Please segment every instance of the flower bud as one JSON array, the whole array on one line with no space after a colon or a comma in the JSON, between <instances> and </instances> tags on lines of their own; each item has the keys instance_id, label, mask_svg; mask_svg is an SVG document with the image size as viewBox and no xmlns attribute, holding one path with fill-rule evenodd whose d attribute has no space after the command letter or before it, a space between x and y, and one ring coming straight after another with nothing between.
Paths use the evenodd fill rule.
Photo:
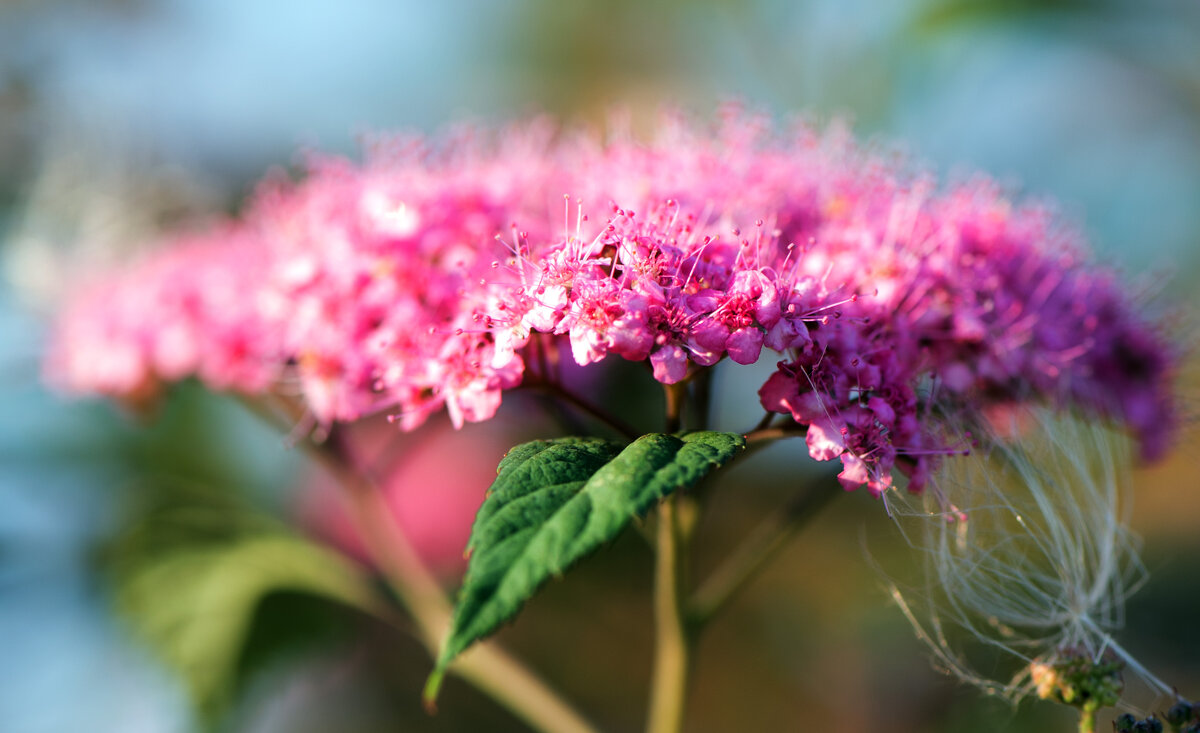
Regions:
<instances>
[{"instance_id":1,"label":"flower bud","mask_svg":"<svg viewBox=\"0 0 1200 733\"><path fill-rule=\"evenodd\" d=\"M1192 721L1195 710L1187 701L1179 701L1168 710L1165 716L1167 722L1174 726L1181 726L1188 722Z\"/></svg>"},{"instance_id":2,"label":"flower bud","mask_svg":"<svg viewBox=\"0 0 1200 733\"><path fill-rule=\"evenodd\" d=\"M1163 729L1162 723L1153 716L1137 723L1132 730L1136 733L1162 733Z\"/></svg>"},{"instance_id":3,"label":"flower bud","mask_svg":"<svg viewBox=\"0 0 1200 733\"><path fill-rule=\"evenodd\" d=\"M1030 676L1036 686L1038 698L1057 701L1087 710L1092 710L1116 704L1124 687L1121 671L1125 665L1121 660L1108 656L1096 660L1088 654L1072 648L1059 649L1045 661L1035 661L1030 668Z\"/></svg>"}]
</instances>

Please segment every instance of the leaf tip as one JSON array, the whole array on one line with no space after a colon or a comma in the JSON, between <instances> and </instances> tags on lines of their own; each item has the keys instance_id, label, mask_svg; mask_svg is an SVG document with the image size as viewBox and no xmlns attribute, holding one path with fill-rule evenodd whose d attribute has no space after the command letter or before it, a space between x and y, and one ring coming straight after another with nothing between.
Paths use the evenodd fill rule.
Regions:
<instances>
[{"instance_id":1,"label":"leaf tip","mask_svg":"<svg viewBox=\"0 0 1200 733\"><path fill-rule=\"evenodd\" d=\"M433 715L437 713L437 699L445 674L445 668L438 665L430 675L423 690L422 699L423 706L425 710L429 715Z\"/></svg>"}]
</instances>

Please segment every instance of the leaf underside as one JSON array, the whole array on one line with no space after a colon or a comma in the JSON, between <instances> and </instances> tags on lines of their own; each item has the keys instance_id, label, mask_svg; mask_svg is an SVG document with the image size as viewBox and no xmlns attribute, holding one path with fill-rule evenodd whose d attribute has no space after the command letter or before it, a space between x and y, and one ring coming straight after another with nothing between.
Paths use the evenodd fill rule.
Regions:
<instances>
[{"instance_id":1,"label":"leaf underside","mask_svg":"<svg viewBox=\"0 0 1200 733\"><path fill-rule=\"evenodd\" d=\"M451 628L426 689L427 702L435 697L447 665L465 649L513 618L542 585L614 538L636 517L643 516L660 500L678 489L690 487L745 448L742 435L707 431L684 435L648 434L625 446L601 439L569 438L529 442L515 447L499 462L497 477L476 517L468 545L470 558Z\"/></svg>"},{"instance_id":2,"label":"leaf underside","mask_svg":"<svg viewBox=\"0 0 1200 733\"><path fill-rule=\"evenodd\" d=\"M145 561L129 574L119 586L118 600L122 609L141 634L184 679L199 710L214 715L230 703L237 664L251 630L257 608L272 593L288 591L324 598L368 611L375 606L373 590L354 566L335 552L290 535L264 533L206 547L182 548Z\"/></svg>"}]
</instances>

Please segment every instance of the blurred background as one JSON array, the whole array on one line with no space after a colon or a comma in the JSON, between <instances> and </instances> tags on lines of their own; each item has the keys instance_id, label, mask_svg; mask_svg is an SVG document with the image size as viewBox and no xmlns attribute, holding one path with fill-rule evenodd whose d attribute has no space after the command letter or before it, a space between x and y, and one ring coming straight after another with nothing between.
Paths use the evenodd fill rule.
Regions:
<instances>
[{"instance_id":1,"label":"blurred background","mask_svg":"<svg viewBox=\"0 0 1200 733\"><path fill-rule=\"evenodd\" d=\"M897 141L948 176L981 168L1030 195L1051 197L1086 231L1100 258L1117 266L1173 318L1189 350L1200 291L1200 7L1191 0L746 0L457 2L177 0L3 0L0 20L0 511L0 730L11 732L522 730L521 724L461 684L448 684L437 717L426 717L415 697L430 664L417 642L346 608L254 580L218 597L195 599L194 578L232 578L255 565L255 545L241 541L263 527L295 526L356 556L354 540L324 506L326 490L302 457L233 401L184 385L148 420L107 405L64 401L41 386L39 361L51 318L72 274L126 258L161 230L236 209L266 169L293 164L304 146L353 153L359 133L402 128L428 130L465 118L496 122L544 112L571 123L599 123L615 104L646 121L665 103L708 116L718 102L735 97L782 117L849 118L860 137ZM699 647L688 730L971 731L1069 731L1071 712L1038 702L1015 710L937 674L864 555L902 558L906 550L877 501L860 491L828 507L710 629ZM632 532L543 592L499 638L553 680L605 730L639 730L650 658L650 550ZM1122 644L1183 694L1200 698L1200 442L1191 428L1168 462L1139 472L1133 518L1152 577L1131 602ZM743 465L713 489L709 520L700 529L695 566L699 574L814 471L792 445L754 475ZM498 421L449 435L440 421L396 444L398 455L478 455L483 482L508 444L548 431L534 407L508 398ZM423 548L454 583L456 551L482 487L467 481L434 507L406 495L406 487L445 479L417 463L393 480L393 508L414 531L446 523ZM740 430L758 380L718 372L720 426ZM197 559L193 569L158 588L153 563L184 547ZM1186 413L1194 411L1197 381L1189 368L1181 384ZM627 389L619 369L609 388Z\"/></svg>"}]
</instances>

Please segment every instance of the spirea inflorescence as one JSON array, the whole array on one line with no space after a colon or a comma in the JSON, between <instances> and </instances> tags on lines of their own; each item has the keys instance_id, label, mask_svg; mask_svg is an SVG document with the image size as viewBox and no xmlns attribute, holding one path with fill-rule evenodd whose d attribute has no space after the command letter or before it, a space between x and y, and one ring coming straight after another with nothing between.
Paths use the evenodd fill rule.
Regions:
<instances>
[{"instance_id":1,"label":"spirea inflorescence","mask_svg":"<svg viewBox=\"0 0 1200 733\"><path fill-rule=\"evenodd\" d=\"M800 125L782 132L741 111L728 111L708 128L667 115L651 140L561 132L540 121L492 133L464 128L431 140L415 137L372 141L363 162L313 156L299 181L277 176L265 181L244 214L82 289L62 320L49 372L66 389L135 399L179 378L196 377L218 389L249 393L298 388L312 416L327 424L386 410L407 430L444 407L455 424L491 418L507 391L532 375L531 344L558 344L581 365L615 356L648 364L655 380L673 384L725 359L741 365L772 358L779 366L758 392L763 407L806 427L809 453L818 460L840 459L842 485L883 491L897 466L919 490L941 456L963 450L961 429L990 405L1029 400L1068 405L1126 423L1148 457L1163 453L1175 426L1170 394L1173 354L1111 273L1088 263L1079 239L1043 206L1013 201L986 178L943 187L901 159L857 146L843 129Z\"/></svg>"}]
</instances>

